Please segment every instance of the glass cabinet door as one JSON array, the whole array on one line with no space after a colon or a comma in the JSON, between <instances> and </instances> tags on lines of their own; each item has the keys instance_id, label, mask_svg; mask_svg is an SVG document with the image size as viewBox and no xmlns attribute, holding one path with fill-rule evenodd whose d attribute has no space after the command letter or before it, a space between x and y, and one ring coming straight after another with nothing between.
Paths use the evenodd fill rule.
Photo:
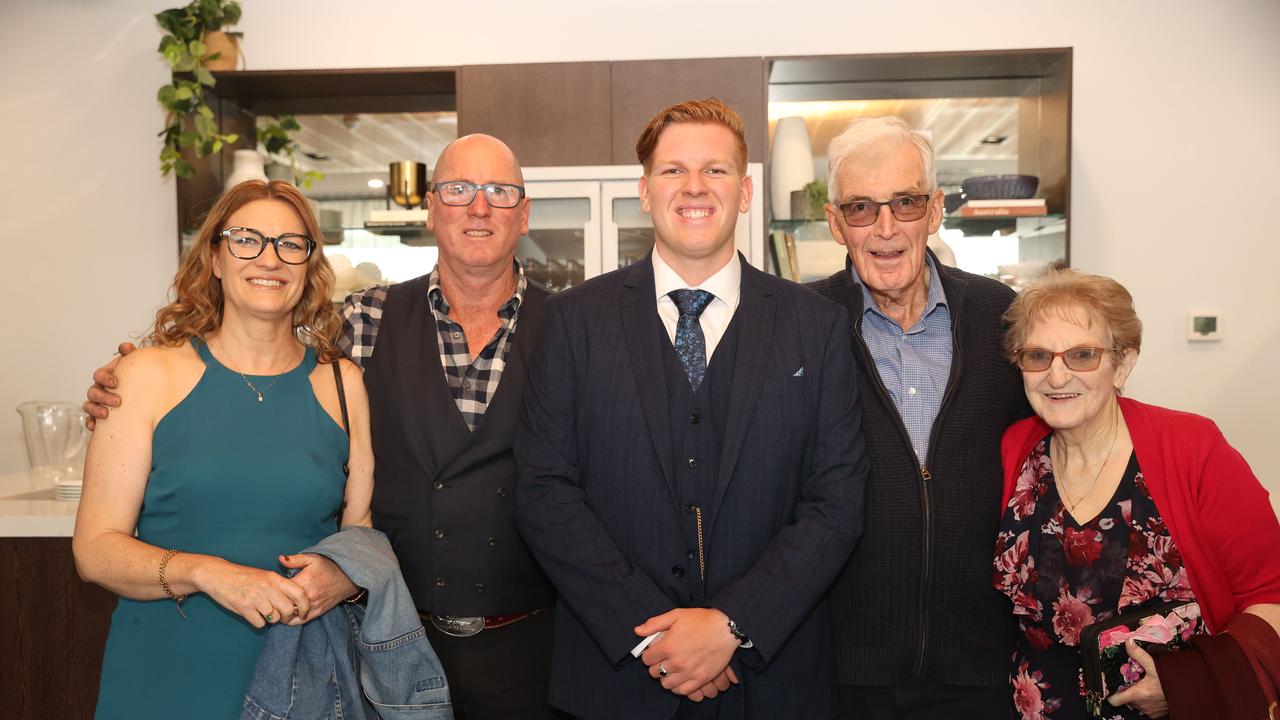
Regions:
<instances>
[{"instance_id":1,"label":"glass cabinet door","mask_svg":"<svg viewBox=\"0 0 1280 720\"><path fill-rule=\"evenodd\" d=\"M555 292L567 289L600 272L599 182L526 182L526 190L532 201L528 234L520 239L516 251L527 276Z\"/></svg>"},{"instance_id":2,"label":"glass cabinet door","mask_svg":"<svg viewBox=\"0 0 1280 720\"><path fill-rule=\"evenodd\" d=\"M637 181L609 181L602 183L602 204L605 215L604 222L604 240L602 252L606 271L628 266L646 257L654 243L654 233L651 218L642 210Z\"/></svg>"}]
</instances>

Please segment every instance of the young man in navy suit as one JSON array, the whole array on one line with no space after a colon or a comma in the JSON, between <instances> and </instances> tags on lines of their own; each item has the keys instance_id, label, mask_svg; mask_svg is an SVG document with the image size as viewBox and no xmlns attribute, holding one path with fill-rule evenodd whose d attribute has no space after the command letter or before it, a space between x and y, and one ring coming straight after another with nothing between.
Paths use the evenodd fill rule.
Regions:
<instances>
[{"instance_id":1,"label":"young man in navy suit","mask_svg":"<svg viewBox=\"0 0 1280 720\"><path fill-rule=\"evenodd\" d=\"M517 520L525 539L562 595L554 630L551 704L581 718L827 718L835 715L829 620L820 599L860 535L866 463L846 311L805 289L752 268L734 249L734 227L752 196L741 118L719 99L671 105L654 116L637 141L642 203L655 228L655 247L648 259L587 282L547 301L543 341L530 369L516 445L518 469Z\"/></svg>"}]
</instances>

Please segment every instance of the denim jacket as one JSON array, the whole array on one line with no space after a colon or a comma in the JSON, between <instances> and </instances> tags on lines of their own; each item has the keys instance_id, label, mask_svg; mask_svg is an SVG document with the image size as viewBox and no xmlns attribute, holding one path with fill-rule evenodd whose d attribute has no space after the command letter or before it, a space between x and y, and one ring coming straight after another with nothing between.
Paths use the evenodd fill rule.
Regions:
<instances>
[{"instance_id":1,"label":"denim jacket","mask_svg":"<svg viewBox=\"0 0 1280 720\"><path fill-rule=\"evenodd\" d=\"M379 531L361 527L347 527L302 552L321 555L335 562L356 585L367 589L367 608L343 603L316 619L297 626L278 624L271 626L244 704L242 720L453 720L445 675L430 645L387 538Z\"/></svg>"}]
</instances>

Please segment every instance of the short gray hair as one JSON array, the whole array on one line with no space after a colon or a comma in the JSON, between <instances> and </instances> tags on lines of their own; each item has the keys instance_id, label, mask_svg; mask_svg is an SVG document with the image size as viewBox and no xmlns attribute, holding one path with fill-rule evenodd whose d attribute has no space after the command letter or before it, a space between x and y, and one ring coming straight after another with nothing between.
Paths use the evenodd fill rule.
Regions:
<instances>
[{"instance_id":1,"label":"short gray hair","mask_svg":"<svg viewBox=\"0 0 1280 720\"><path fill-rule=\"evenodd\" d=\"M831 141L828 148L828 189L830 202L838 202L837 176L843 164L852 158L869 153L871 147L895 141L895 144L909 142L913 144L920 153L924 174L925 190L931 192L936 188L936 177L934 173L934 150L929 138L915 132L903 119L893 116L861 118L852 122L849 126Z\"/></svg>"}]
</instances>

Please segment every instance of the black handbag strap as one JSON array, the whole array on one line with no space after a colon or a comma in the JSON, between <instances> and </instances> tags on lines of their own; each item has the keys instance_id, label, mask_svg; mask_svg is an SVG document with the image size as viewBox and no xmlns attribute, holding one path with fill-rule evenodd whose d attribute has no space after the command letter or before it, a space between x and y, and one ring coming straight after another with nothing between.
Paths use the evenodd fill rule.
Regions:
<instances>
[{"instance_id":1,"label":"black handbag strap","mask_svg":"<svg viewBox=\"0 0 1280 720\"><path fill-rule=\"evenodd\" d=\"M348 412L346 402L344 385L340 367L340 361L334 361L332 365L339 399L342 418L342 425L345 432L350 436Z\"/></svg>"},{"instance_id":2,"label":"black handbag strap","mask_svg":"<svg viewBox=\"0 0 1280 720\"><path fill-rule=\"evenodd\" d=\"M342 418L342 425L345 432L350 437L349 421L348 412L345 395L345 390L340 366L341 360L336 360L332 364L339 399ZM344 476L349 477L349 464L344 463L342 469Z\"/></svg>"}]
</instances>

